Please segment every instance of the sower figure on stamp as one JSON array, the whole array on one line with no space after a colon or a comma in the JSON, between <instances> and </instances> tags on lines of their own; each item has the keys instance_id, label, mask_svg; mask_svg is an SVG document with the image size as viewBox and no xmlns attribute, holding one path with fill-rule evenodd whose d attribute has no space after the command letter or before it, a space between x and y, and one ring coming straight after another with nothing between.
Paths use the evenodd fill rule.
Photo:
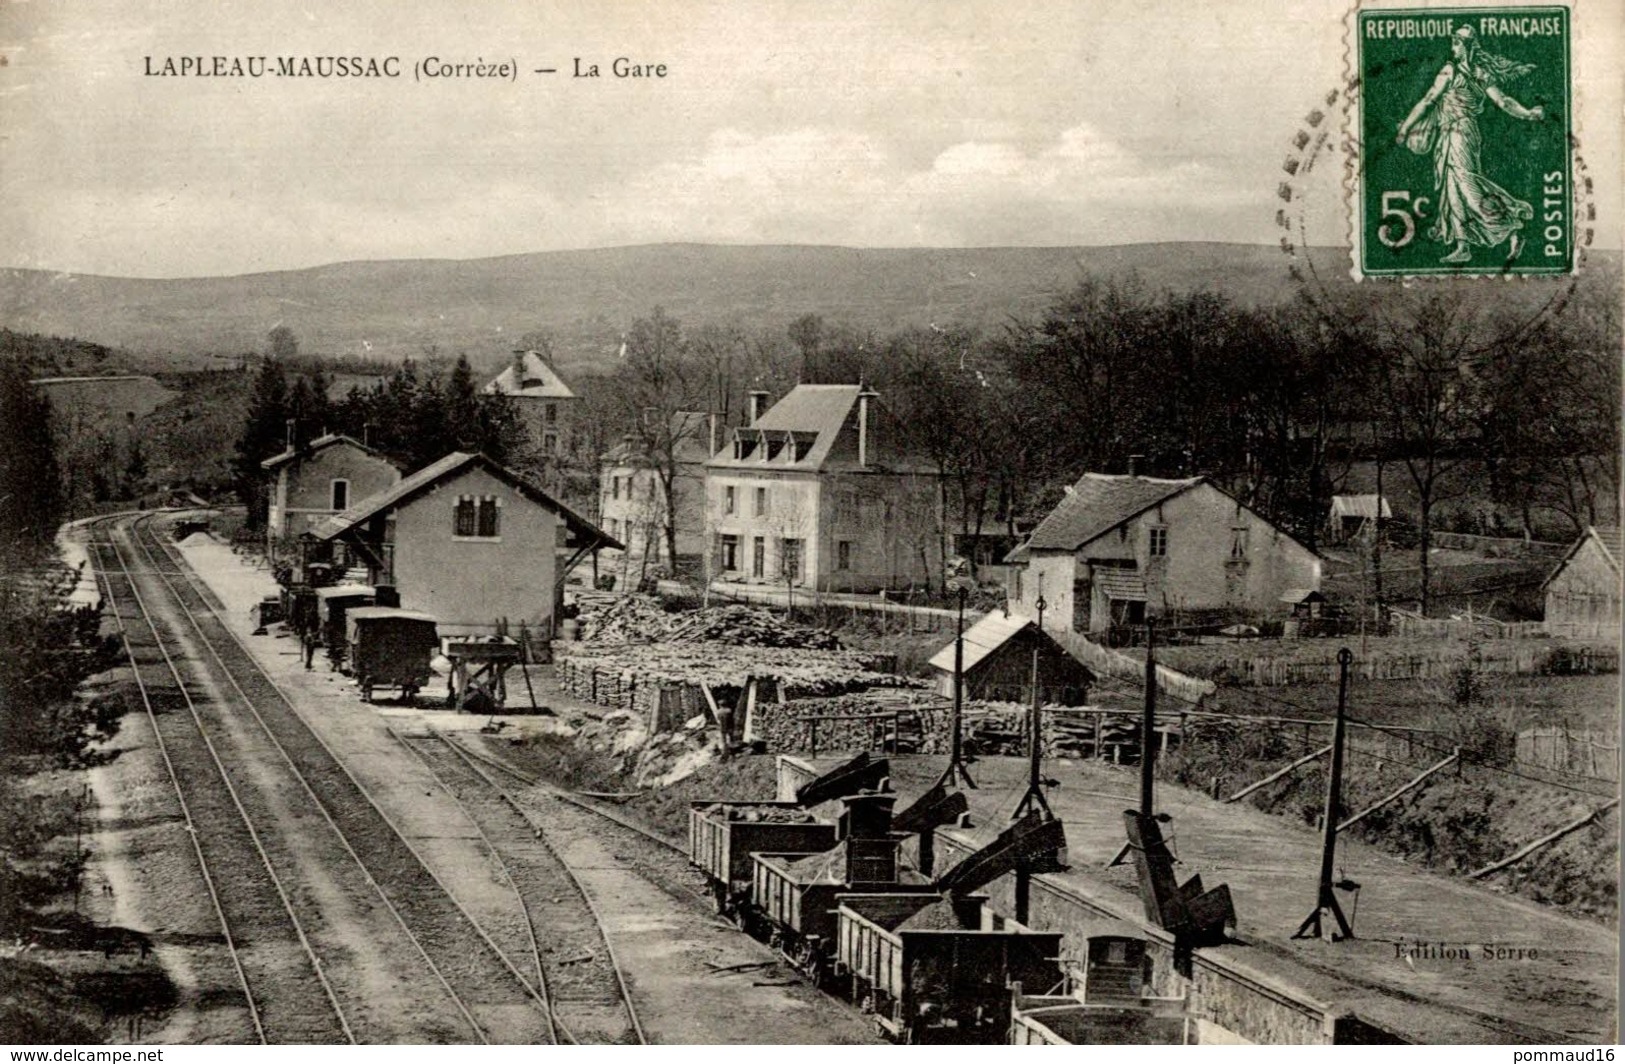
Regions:
<instances>
[{"instance_id":1,"label":"sower figure on stamp","mask_svg":"<svg viewBox=\"0 0 1625 1064\"><path fill-rule=\"evenodd\" d=\"M1471 27L1461 27L1451 38L1452 60L1443 66L1430 88L1398 128L1397 141L1419 155L1433 154L1436 195L1436 220L1427 233L1432 240L1454 245L1441 261L1448 263L1470 262L1472 244L1492 248L1511 238L1507 261L1515 260L1523 244L1518 232L1533 215L1533 207L1485 177L1480 160L1481 136L1479 121L1486 97L1510 117L1534 122L1544 118L1543 106L1527 108L1501 90L1501 85L1528 74L1534 67L1482 51Z\"/></svg>"}]
</instances>

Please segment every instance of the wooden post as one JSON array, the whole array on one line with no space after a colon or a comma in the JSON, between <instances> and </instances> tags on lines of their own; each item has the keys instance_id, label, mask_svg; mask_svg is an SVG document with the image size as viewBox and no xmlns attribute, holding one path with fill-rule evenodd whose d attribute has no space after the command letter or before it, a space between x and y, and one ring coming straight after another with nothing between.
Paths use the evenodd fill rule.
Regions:
<instances>
[{"instance_id":1,"label":"wooden post","mask_svg":"<svg viewBox=\"0 0 1625 1064\"><path fill-rule=\"evenodd\" d=\"M1593 811L1555 831L1533 841L1518 850L1510 856L1470 873L1469 878L1482 878L1513 864L1539 849L1564 837L1596 820L1609 810L1619 805L1619 799L1615 798L1608 801Z\"/></svg>"},{"instance_id":2,"label":"wooden post","mask_svg":"<svg viewBox=\"0 0 1625 1064\"><path fill-rule=\"evenodd\" d=\"M1152 736L1156 706L1156 669L1154 647L1154 621L1148 618L1145 623L1146 633L1146 658L1144 707L1142 719L1142 738L1139 804L1141 814L1148 818L1154 816L1154 749Z\"/></svg>"},{"instance_id":3,"label":"wooden post","mask_svg":"<svg viewBox=\"0 0 1625 1064\"><path fill-rule=\"evenodd\" d=\"M1294 771L1298 768L1325 755L1332 750L1332 745L1328 744L1300 758L1274 773L1246 787L1225 799L1226 803L1234 802L1252 793L1262 787Z\"/></svg>"}]
</instances>

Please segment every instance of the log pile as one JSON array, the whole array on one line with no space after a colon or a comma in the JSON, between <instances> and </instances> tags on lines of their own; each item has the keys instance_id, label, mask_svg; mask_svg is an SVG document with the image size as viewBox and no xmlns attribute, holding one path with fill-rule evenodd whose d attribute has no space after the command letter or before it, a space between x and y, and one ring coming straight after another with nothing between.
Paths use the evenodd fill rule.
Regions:
<instances>
[{"instance_id":1,"label":"log pile","mask_svg":"<svg viewBox=\"0 0 1625 1064\"><path fill-rule=\"evenodd\" d=\"M668 631L667 638L672 641L687 643L719 643L736 646L751 646L832 650L842 649L839 639L832 632L793 624L765 610L743 605L732 605L703 610L680 621Z\"/></svg>"},{"instance_id":2,"label":"log pile","mask_svg":"<svg viewBox=\"0 0 1625 1064\"><path fill-rule=\"evenodd\" d=\"M751 606L734 604L695 611L668 612L657 597L642 595L582 598L580 618L582 641L604 644L678 642L689 644L716 643L723 645L840 650L840 641L829 631L796 625L767 610Z\"/></svg>"}]
</instances>

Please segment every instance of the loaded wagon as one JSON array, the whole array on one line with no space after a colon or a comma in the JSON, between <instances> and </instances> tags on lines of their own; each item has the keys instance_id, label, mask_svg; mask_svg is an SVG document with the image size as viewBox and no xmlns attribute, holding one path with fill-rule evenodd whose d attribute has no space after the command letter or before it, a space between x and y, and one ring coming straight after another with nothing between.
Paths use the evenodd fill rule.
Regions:
<instances>
[{"instance_id":1,"label":"loaded wagon","mask_svg":"<svg viewBox=\"0 0 1625 1064\"><path fill-rule=\"evenodd\" d=\"M373 605L375 601L375 589L369 586L345 584L317 589L315 593L318 645L325 647L331 667L336 670L344 663L347 638L345 615L351 609Z\"/></svg>"},{"instance_id":2,"label":"loaded wagon","mask_svg":"<svg viewBox=\"0 0 1625 1064\"><path fill-rule=\"evenodd\" d=\"M399 690L401 702L408 702L427 684L432 674L431 662L439 647L436 619L428 614L392 607L362 606L349 609L346 614L345 670L357 680L364 701L370 701L375 687L394 687Z\"/></svg>"},{"instance_id":3,"label":"loaded wagon","mask_svg":"<svg viewBox=\"0 0 1625 1064\"><path fill-rule=\"evenodd\" d=\"M851 976L853 997L864 1010L874 1014L879 1032L899 1042L948 1042L964 1044L1001 1044L1008 1038L1012 983L1048 988L1059 985L1061 934L1036 932L987 910L983 895L893 894L848 894L841 898L837 913L836 971Z\"/></svg>"},{"instance_id":4,"label":"loaded wagon","mask_svg":"<svg viewBox=\"0 0 1625 1064\"><path fill-rule=\"evenodd\" d=\"M830 850L810 855L758 852L752 855L754 866L746 928L773 946L819 985L833 972L837 906L841 894L930 891L930 883L915 871L899 866L898 851L905 834L891 832L893 795L889 793L866 793L842 798L846 806L837 829L838 843Z\"/></svg>"},{"instance_id":5,"label":"loaded wagon","mask_svg":"<svg viewBox=\"0 0 1625 1064\"><path fill-rule=\"evenodd\" d=\"M836 841L836 824L810 812L795 802L769 801L692 801L689 818L689 859L707 877L717 912L736 917L748 906L753 876L753 853L808 855L832 849Z\"/></svg>"}]
</instances>

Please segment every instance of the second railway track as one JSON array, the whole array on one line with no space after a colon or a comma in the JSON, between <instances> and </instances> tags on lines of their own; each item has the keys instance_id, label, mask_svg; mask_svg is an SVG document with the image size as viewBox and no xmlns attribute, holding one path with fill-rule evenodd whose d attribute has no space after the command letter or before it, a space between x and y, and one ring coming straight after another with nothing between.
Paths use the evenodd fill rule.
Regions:
<instances>
[{"instance_id":1,"label":"second railway track","mask_svg":"<svg viewBox=\"0 0 1625 1064\"><path fill-rule=\"evenodd\" d=\"M518 901L515 915L524 926L506 937L510 943L528 942L538 976L564 1038L576 1042L647 1043L628 981L591 894L548 840L547 826L515 800L478 761L441 734L396 734L467 812Z\"/></svg>"}]
</instances>

